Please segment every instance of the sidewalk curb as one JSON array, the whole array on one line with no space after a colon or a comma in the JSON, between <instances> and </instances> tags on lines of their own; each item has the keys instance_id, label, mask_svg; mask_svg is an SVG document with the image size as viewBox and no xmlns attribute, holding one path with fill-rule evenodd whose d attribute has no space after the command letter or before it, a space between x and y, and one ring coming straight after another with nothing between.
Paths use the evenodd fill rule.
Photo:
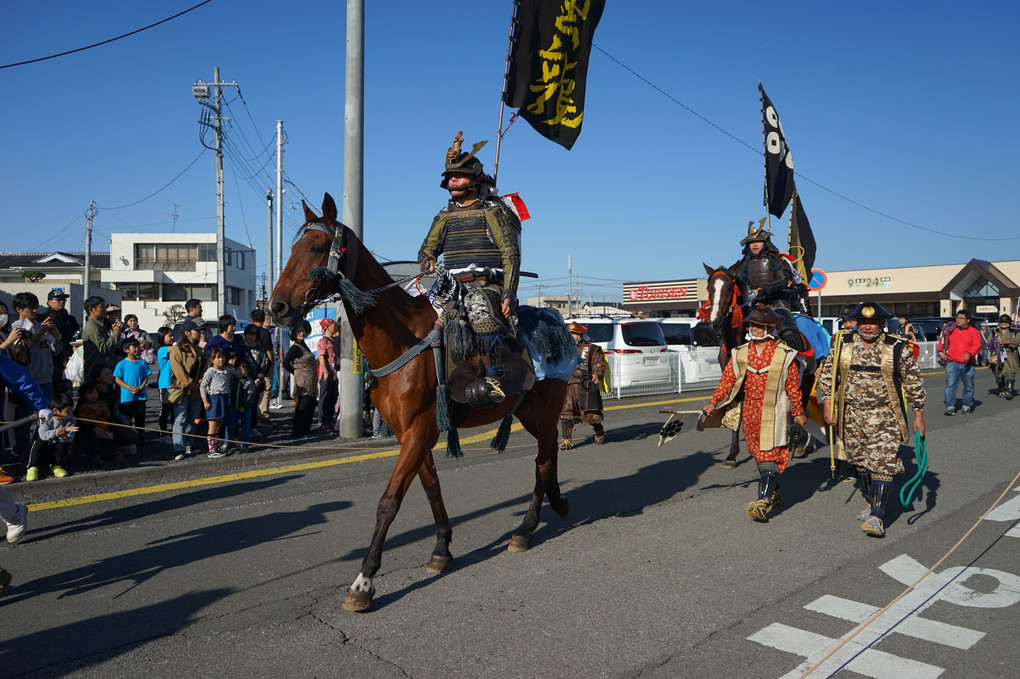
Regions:
<instances>
[{"instance_id":1,"label":"sidewalk curb","mask_svg":"<svg viewBox=\"0 0 1020 679\"><path fill-rule=\"evenodd\" d=\"M157 482L177 480L184 476L213 472L228 473L234 470L270 466L280 463L331 458L352 449L346 447L335 450L325 450L321 445L312 448L297 447L285 449L278 448L250 453L233 453L222 459L208 459L205 454L196 454L182 461L168 460L151 461L140 466L118 469L77 472L61 479L51 477L32 482L20 481L3 486L16 501L73 491L108 491L111 487L136 484L140 482ZM373 450L400 446L394 436L382 439L331 439L331 443L359 449Z\"/></svg>"}]
</instances>

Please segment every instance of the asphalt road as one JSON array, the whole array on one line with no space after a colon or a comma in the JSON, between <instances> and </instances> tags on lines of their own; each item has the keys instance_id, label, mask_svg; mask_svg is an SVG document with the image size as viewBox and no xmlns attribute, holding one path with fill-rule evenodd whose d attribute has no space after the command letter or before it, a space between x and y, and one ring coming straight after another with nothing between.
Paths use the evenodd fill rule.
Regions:
<instances>
[{"instance_id":1,"label":"asphalt road","mask_svg":"<svg viewBox=\"0 0 1020 679\"><path fill-rule=\"evenodd\" d=\"M425 572L435 533L421 487L414 484L389 534L372 610L358 615L341 609L343 597L358 571L372 531L376 503L394 462L392 445L299 459L299 452L215 464L157 465L159 471L99 475L98 488L29 486L30 534L20 545L0 547L0 562L16 579L0 601L0 677L451 677L799 677L935 565L973 528L957 549L906 595L840 648L809 677L1013 677L1020 674L1020 502L1016 438L1018 398L1009 403L989 395L991 377L978 371L979 406L973 416L942 416L942 374L927 376L930 467L920 500L892 511L886 539L867 538L853 517L863 504L851 483L831 483L827 448L792 463L782 478L785 501L767 525L753 522L743 513L757 486L754 465L745 455L735 471L719 467L729 442L725 432L687 430L667 446L656 447L661 408L696 409L706 393L607 402L608 444L594 447L589 430L579 427L576 448L560 456L560 478L573 513L561 519L546 506L528 553L509 553L505 548L526 507L534 472L532 439L518 430L502 456L490 452L484 431L462 431L466 458L451 462L435 451L445 498L454 526L454 570L438 577ZM1005 490L999 509L979 520ZM893 492L915 471L912 460Z\"/></svg>"}]
</instances>

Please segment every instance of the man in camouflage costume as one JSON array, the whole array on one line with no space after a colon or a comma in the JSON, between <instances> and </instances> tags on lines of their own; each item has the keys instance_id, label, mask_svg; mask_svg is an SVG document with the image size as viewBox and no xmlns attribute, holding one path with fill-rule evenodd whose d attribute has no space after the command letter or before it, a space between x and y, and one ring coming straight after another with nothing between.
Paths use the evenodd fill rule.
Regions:
<instances>
[{"instance_id":1,"label":"man in camouflage costume","mask_svg":"<svg viewBox=\"0 0 1020 679\"><path fill-rule=\"evenodd\" d=\"M1018 347L1020 347L1020 331L1013 327L1009 316L1004 314L999 317L998 327L993 331L991 340L989 344L989 367L996 378L999 391L997 395L1010 401L1013 397L1014 385L1017 372L1020 367L1020 359L1018 359Z\"/></svg>"},{"instance_id":2,"label":"man in camouflage costume","mask_svg":"<svg viewBox=\"0 0 1020 679\"><path fill-rule=\"evenodd\" d=\"M604 417L602 399L599 383L604 376L606 364L604 351L598 346L586 341L583 336L588 327L573 321L568 328L577 345L578 361L573 374L569 380L564 404L560 415L563 435L559 448L564 451L572 448L572 431L575 424L579 422L594 427L594 442L599 445L605 442L605 431L602 424Z\"/></svg>"},{"instance_id":3,"label":"man in camouflage costume","mask_svg":"<svg viewBox=\"0 0 1020 679\"><path fill-rule=\"evenodd\" d=\"M923 412L925 397L922 374L906 338L884 333L884 322L893 316L875 302L862 302L848 317L858 322L854 332L839 335L839 340L822 365L817 385L817 394L827 421L833 425L847 461L856 466L863 494L869 505L858 516L862 530L870 536L881 537L885 535L884 518L890 496L893 477L905 470L899 455L900 444L909 440L910 428L901 393L901 389L914 411L913 426L923 436L925 432Z\"/></svg>"},{"instance_id":4,"label":"man in camouflage costume","mask_svg":"<svg viewBox=\"0 0 1020 679\"><path fill-rule=\"evenodd\" d=\"M485 366L488 397L494 404L506 399L499 382L502 375L502 339L516 337L517 290L520 271L520 219L498 196L493 179L484 173L482 164L475 155L486 142L476 143L470 152L461 152L461 133L458 132L448 152L440 186L449 191L451 198L447 206L436 215L417 256L423 273L434 272L438 256L443 255L445 268L463 284L463 300L469 322L478 340ZM492 275L486 275L477 269L488 269Z\"/></svg>"}]
</instances>

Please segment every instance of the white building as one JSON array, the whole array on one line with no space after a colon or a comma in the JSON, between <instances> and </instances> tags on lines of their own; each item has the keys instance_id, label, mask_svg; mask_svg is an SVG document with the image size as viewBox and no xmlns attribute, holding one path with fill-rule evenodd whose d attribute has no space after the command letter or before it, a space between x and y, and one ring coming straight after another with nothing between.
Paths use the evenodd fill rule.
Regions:
<instances>
[{"instance_id":1,"label":"white building","mask_svg":"<svg viewBox=\"0 0 1020 679\"><path fill-rule=\"evenodd\" d=\"M151 332L168 321L164 313L177 304L182 309L186 301L193 298L202 301L204 318L214 323L220 315L229 314L246 321L256 302L256 261L254 249L227 238L224 245L225 310L218 309L216 237L213 233L155 234L120 233L111 235L109 268L101 272L102 284L121 292L123 315L136 314L141 327Z\"/></svg>"}]
</instances>

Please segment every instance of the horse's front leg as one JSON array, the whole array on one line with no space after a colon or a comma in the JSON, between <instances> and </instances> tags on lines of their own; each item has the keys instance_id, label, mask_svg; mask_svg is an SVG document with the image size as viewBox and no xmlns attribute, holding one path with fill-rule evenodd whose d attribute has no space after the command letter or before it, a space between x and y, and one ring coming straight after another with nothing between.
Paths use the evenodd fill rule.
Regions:
<instances>
[{"instance_id":1,"label":"horse's front leg","mask_svg":"<svg viewBox=\"0 0 1020 679\"><path fill-rule=\"evenodd\" d=\"M346 610L363 611L369 608L375 593L373 578L380 568L382 551L388 530L398 511L411 482L421 467L423 458L431 449L438 437L438 433L433 426L433 433L412 429L401 435L402 446L389 481L377 507L376 524L369 550L363 561L361 571L345 597L343 605Z\"/></svg>"},{"instance_id":2,"label":"horse's front leg","mask_svg":"<svg viewBox=\"0 0 1020 679\"><path fill-rule=\"evenodd\" d=\"M425 455L418 473L421 482L432 511L436 526L437 542L426 568L428 572L436 574L444 572L451 568L453 557L449 550L449 546L452 539L452 526L443 501L433 454L430 452Z\"/></svg>"}]
</instances>

